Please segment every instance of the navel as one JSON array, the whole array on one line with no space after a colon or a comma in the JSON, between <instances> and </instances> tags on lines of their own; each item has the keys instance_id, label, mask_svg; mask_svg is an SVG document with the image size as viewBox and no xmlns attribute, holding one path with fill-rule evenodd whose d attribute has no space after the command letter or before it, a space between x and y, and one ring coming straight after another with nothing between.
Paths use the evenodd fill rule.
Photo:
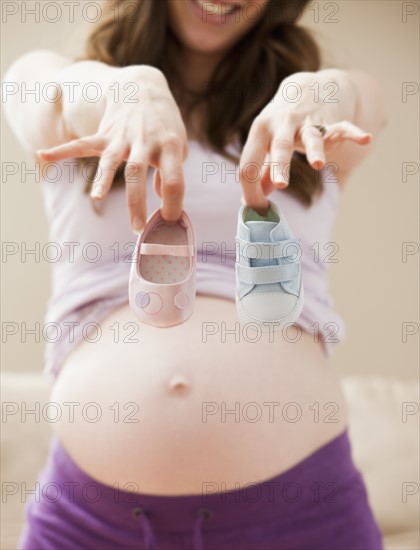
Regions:
<instances>
[{"instance_id":1,"label":"navel","mask_svg":"<svg viewBox=\"0 0 420 550\"><path fill-rule=\"evenodd\" d=\"M169 383L169 390L172 395L183 395L189 392L191 385L188 379L184 376L180 375L175 375L177 376L172 377Z\"/></svg>"}]
</instances>

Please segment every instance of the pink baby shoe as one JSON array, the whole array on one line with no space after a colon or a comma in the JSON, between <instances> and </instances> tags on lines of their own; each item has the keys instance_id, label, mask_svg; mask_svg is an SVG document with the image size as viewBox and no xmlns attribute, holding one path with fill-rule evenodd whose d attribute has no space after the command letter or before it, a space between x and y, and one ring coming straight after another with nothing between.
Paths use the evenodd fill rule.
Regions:
<instances>
[{"instance_id":1,"label":"pink baby shoe","mask_svg":"<svg viewBox=\"0 0 420 550\"><path fill-rule=\"evenodd\" d=\"M159 208L148 219L145 227L138 240L133 254L129 284L129 303L134 313L141 322L159 327L170 327L184 322L192 315L196 289L195 275L196 267L196 235L190 220L184 211L176 224L168 224L162 217Z\"/></svg>"}]
</instances>

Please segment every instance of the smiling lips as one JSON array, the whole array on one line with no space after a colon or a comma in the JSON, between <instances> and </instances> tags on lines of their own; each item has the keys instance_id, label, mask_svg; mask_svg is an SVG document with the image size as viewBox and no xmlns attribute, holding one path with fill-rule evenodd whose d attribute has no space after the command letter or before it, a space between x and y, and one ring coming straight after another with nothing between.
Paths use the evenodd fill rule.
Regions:
<instances>
[{"instance_id":1,"label":"smiling lips","mask_svg":"<svg viewBox=\"0 0 420 550\"><path fill-rule=\"evenodd\" d=\"M198 6L202 9L204 13L215 16L220 15L227 15L239 10L240 6L238 2L226 3L228 2L218 2L206 0L194 0Z\"/></svg>"}]
</instances>

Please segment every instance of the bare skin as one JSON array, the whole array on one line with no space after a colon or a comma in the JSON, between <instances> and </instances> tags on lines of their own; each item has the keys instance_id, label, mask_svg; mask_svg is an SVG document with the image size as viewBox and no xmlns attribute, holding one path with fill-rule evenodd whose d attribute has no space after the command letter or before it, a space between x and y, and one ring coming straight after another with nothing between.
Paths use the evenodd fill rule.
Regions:
<instances>
[{"instance_id":1,"label":"bare skin","mask_svg":"<svg viewBox=\"0 0 420 550\"><path fill-rule=\"evenodd\" d=\"M234 302L198 295L194 315L184 324L165 331L141 325L139 344L115 343L108 327L136 320L128 305L112 312L101 325L106 336L94 347L82 343L67 357L50 399L57 402L98 403L107 414L96 424L77 416L75 422L61 421L53 426L74 460L89 474L106 483L135 483L138 491L159 494L202 493L204 481L224 483L226 488L234 488L236 483L257 482L276 475L300 461L347 428L347 413L340 385L320 344L304 331L294 345L282 338L251 344L243 335L237 340L216 336L203 341L203 323L210 321L232 327L238 322ZM15 61L4 80L31 83L59 82L63 90L61 102L21 103L18 94L9 98L5 108L10 124L28 153L44 162L76 157L101 156L102 175L92 190L92 196L104 201L109 193L116 164L124 160L131 166L127 186L128 211L134 232L141 230L148 215L145 200L147 167L155 167L155 190L162 199L162 214L169 221L177 220L182 210L185 187L182 165L188 153L188 140L200 128L200 119L187 128L182 105L176 104L163 73L149 66L109 67L96 61L77 62L48 51L35 51ZM242 154L240 169L244 201L263 213L271 190L287 186L287 166L295 149L304 152L313 168L320 169L329 161L339 164L340 184L369 153L371 140L385 123L379 84L364 72L329 69L316 72L295 73L283 82L272 102L256 117ZM199 89L224 53L255 24L244 16L236 23L219 24L201 17L193 0L169 2L171 25L184 46L179 66L192 89ZM100 103L87 103L78 91L71 102L64 82L90 83L93 74L105 93ZM112 84L138 83L138 103L132 104L116 101L109 90ZM278 164L273 172L264 171L260 181L250 181L244 168L250 162L261 164L267 159ZM322 88L329 83L336 83L338 103L315 102L313 84ZM284 91L290 83L302 91L298 102L286 101ZM222 421L223 406L230 410L239 403L239 421ZM259 422L248 421L253 412L243 408L255 401L263 413ZM282 409L286 403L295 402L303 415L298 421L291 421L294 409ZM121 407L130 402L140 407L119 412L120 421L115 421L116 401ZM311 124L325 125L328 133L323 137ZM120 419L131 412L139 422L125 422ZM253 2L241 0L242 11ZM275 403L272 417L267 403ZM258 0L263 11L268 0Z\"/></svg>"},{"instance_id":2,"label":"bare skin","mask_svg":"<svg viewBox=\"0 0 420 550\"><path fill-rule=\"evenodd\" d=\"M147 216L145 205L145 174L149 165L156 168L156 191L162 198L162 214L167 221L176 220L181 213L185 184L183 178L182 163L188 153L188 135L194 132L193 128L186 129L165 78L159 70L145 66L133 66L115 69L98 62L77 62L49 51L41 50L26 54L15 62L5 76L4 81L34 83L59 82L63 93L61 101L36 103L32 95L22 104L18 94L9 97L5 107L11 126L27 151L42 161L97 155L101 157L102 176L92 191L93 196L104 199L109 191L117 161L130 161L130 180L127 190L129 215L135 232L142 228ZM371 138L384 124L382 94L378 83L368 75L359 71L329 69L313 73L305 72L293 74L282 83L276 96L255 119L241 158L241 182L246 202L252 207L263 210L267 205L265 197L274 187L283 188L287 185L284 168L290 160L294 149L304 152L313 167L320 170L327 161L339 164L341 182L369 154ZM217 26L203 21L192 9L192 0L169 2L172 23L180 39L185 45L179 65L191 89L199 89L202 82L210 79L214 67L235 39L241 38L252 26L249 18L241 17L238 23ZM260 181L250 183L243 169L249 162L261 164L267 154L278 165L272 178L266 171ZM139 85L138 103L130 104L115 100L109 88L116 83L123 85L130 81ZM82 86L92 80L92 73L104 92L101 102L88 104L81 94ZM313 83L322 91L324 84L337 83L337 104L314 100ZM284 100L284 87L293 82L303 92L298 102ZM73 101L64 82L80 82ZM321 124L327 126L327 133L322 140L318 131L307 127L311 124ZM255 2L241 1L242 9ZM267 0L258 0L263 10Z\"/></svg>"},{"instance_id":3,"label":"bare skin","mask_svg":"<svg viewBox=\"0 0 420 550\"><path fill-rule=\"evenodd\" d=\"M51 400L66 409L65 403L78 403L72 423L67 413L53 426L61 441L78 465L95 479L110 485L115 484L149 494L201 494L209 481L229 489L275 477L344 431L347 425L346 405L337 376L324 354L321 344L314 341L314 336L302 331L295 343L296 331L291 329L286 340L278 332L270 343L267 333L254 342L252 332L240 331L234 302L205 296L197 296L193 316L185 323L166 330L139 324L138 343L114 342L113 326L123 327L135 320L129 305L113 311L101 325L102 339L95 345L84 342L67 358L52 391ZM88 422L100 410L101 416L97 422Z\"/></svg>"}]
</instances>

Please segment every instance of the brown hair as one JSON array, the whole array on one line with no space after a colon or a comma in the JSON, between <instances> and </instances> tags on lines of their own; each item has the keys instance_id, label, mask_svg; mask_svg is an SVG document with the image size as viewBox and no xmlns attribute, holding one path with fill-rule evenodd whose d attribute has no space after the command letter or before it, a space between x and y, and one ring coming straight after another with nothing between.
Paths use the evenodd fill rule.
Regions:
<instances>
[{"instance_id":1,"label":"brown hair","mask_svg":"<svg viewBox=\"0 0 420 550\"><path fill-rule=\"evenodd\" d=\"M284 78L296 72L319 70L321 63L319 48L309 32L296 24L309 0L294 0L290 3L283 0L270 0L259 20L247 34L232 47L213 73L211 83L192 99L188 112L205 102L207 111L204 134L209 145L217 152L232 160L240 161L224 150L232 136L239 136L240 144L244 145L253 120L272 99ZM83 59L97 60L113 66L120 67L137 64L144 64L156 67L164 73L175 96L175 89L186 90L177 73L173 59L181 45L168 23L168 9L166 1L138 0L134 2L127 0L112 0L113 10L95 29L88 39L86 53ZM295 195L304 205L309 205L322 190L322 179L318 171L311 168L303 154L294 152L290 169L290 186L284 191ZM114 177L114 185L124 184L124 162ZM91 177L86 189L90 188L92 181ZM96 173L96 164L91 175Z\"/></svg>"}]
</instances>

